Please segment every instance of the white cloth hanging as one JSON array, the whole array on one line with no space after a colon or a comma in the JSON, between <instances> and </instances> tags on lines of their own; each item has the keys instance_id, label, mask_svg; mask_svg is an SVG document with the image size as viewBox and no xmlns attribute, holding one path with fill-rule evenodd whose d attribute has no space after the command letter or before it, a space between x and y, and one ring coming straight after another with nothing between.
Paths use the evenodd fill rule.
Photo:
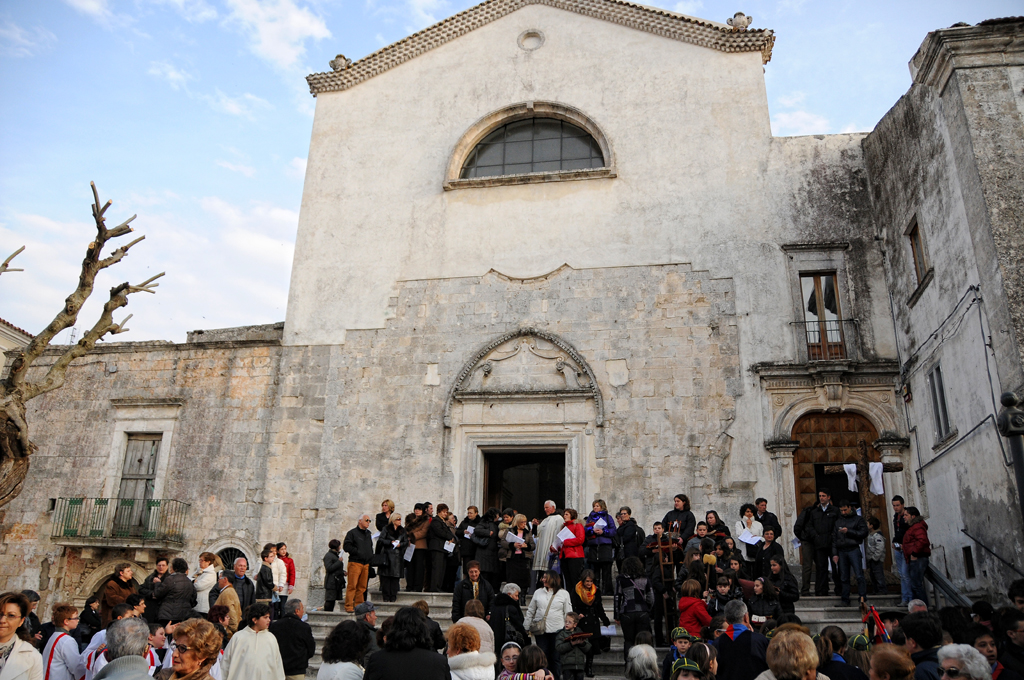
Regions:
<instances>
[{"instance_id":1,"label":"white cloth hanging","mask_svg":"<svg viewBox=\"0 0 1024 680\"><path fill-rule=\"evenodd\" d=\"M869 464L869 476L870 480L869 489L872 494L877 495L882 495L884 491L882 478L883 472L883 464L879 462L873 462Z\"/></svg>"},{"instance_id":2,"label":"white cloth hanging","mask_svg":"<svg viewBox=\"0 0 1024 680\"><path fill-rule=\"evenodd\" d=\"M848 480L848 490L852 492L858 492L857 473L857 468L856 464L844 464L843 468Z\"/></svg>"}]
</instances>

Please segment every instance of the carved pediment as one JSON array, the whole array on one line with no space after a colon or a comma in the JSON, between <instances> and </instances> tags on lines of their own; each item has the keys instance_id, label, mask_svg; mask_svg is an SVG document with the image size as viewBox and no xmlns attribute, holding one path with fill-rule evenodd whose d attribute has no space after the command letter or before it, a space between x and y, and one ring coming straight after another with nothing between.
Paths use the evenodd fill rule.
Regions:
<instances>
[{"instance_id":1,"label":"carved pediment","mask_svg":"<svg viewBox=\"0 0 1024 680\"><path fill-rule=\"evenodd\" d=\"M445 425L450 426L451 402L456 399L477 398L534 398L548 396L554 398L594 398L597 412L596 425L603 425L603 401L593 373L586 361L567 343L556 335L531 328L523 328L499 337L480 350L463 368L449 392L444 414Z\"/></svg>"}]
</instances>

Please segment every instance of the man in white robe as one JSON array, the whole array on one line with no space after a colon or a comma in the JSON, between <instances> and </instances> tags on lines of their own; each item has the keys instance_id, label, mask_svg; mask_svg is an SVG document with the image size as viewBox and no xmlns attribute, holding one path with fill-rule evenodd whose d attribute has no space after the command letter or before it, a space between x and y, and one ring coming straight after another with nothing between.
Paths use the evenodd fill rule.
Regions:
<instances>
[{"instance_id":1,"label":"man in white robe","mask_svg":"<svg viewBox=\"0 0 1024 680\"><path fill-rule=\"evenodd\" d=\"M549 549L563 523L563 519L557 512L557 508L554 501L549 500L544 503L544 509L546 516L542 521L533 519L536 548L532 567L534 576L530 585L530 593L534 592L541 576L548 568L550 553Z\"/></svg>"},{"instance_id":2,"label":"man in white robe","mask_svg":"<svg viewBox=\"0 0 1024 680\"><path fill-rule=\"evenodd\" d=\"M268 630L271 622L269 608L266 604L258 603L249 608L246 612L248 626L239 630L231 639L219 662L221 677L225 680L282 680L285 676L281 654L276 637Z\"/></svg>"}]
</instances>

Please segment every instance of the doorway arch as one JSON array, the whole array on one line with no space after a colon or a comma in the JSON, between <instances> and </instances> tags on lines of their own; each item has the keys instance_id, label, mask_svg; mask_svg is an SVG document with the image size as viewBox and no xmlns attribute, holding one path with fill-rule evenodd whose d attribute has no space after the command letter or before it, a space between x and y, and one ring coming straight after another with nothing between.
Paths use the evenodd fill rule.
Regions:
<instances>
[{"instance_id":1,"label":"doorway arch","mask_svg":"<svg viewBox=\"0 0 1024 680\"><path fill-rule=\"evenodd\" d=\"M799 444L794 453L794 468L797 511L817 504L817 492L821 487L830 490L834 504L844 499L857 500L857 493L847 490L846 474L828 475L824 472L825 466L860 462L858 443L862 440L867 444L869 462L881 462L881 454L872 444L879 439L876 427L866 417L849 411L840 413L817 412L803 415L794 424L790 438ZM889 524L886 520L888 511L884 495L869 495L868 508L861 510L865 518L872 516L878 517L884 537L889 543ZM887 550L886 569L892 563Z\"/></svg>"}]
</instances>

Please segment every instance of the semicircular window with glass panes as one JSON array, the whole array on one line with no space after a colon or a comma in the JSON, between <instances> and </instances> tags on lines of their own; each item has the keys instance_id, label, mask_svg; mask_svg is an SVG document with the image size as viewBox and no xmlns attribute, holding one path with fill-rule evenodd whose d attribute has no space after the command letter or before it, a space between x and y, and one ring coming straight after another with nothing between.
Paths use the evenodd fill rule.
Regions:
<instances>
[{"instance_id":1,"label":"semicircular window with glass panes","mask_svg":"<svg viewBox=\"0 0 1024 680\"><path fill-rule=\"evenodd\" d=\"M531 118L511 122L496 129L483 138L468 156L460 175L462 179L489 177L530 173L570 171L606 167L600 146L588 132L577 126L554 118Z\"/></svg>"}]
</instances>

